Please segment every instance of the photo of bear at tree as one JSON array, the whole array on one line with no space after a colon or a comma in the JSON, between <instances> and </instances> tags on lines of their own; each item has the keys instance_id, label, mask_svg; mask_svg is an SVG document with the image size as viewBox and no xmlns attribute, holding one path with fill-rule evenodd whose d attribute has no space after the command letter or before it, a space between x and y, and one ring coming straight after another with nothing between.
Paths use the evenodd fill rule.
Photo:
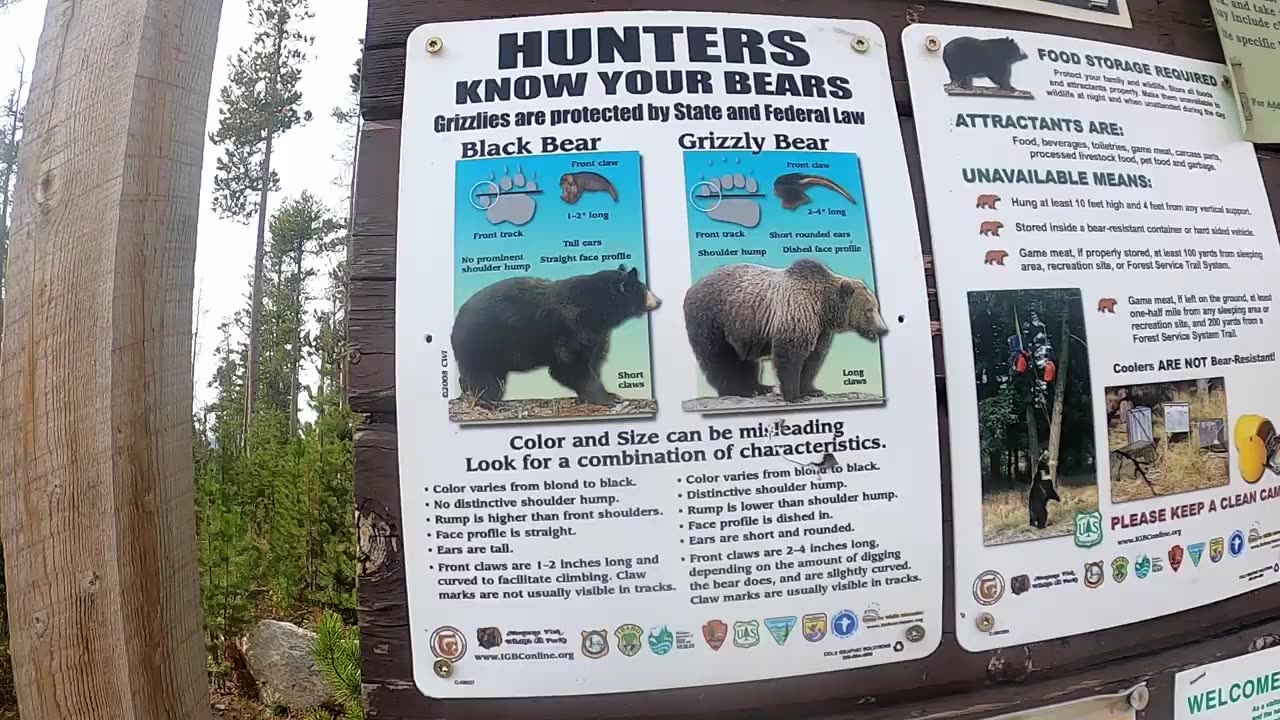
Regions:
<instances>
[{"instance_id":1,"label":"photo of bear at tree","mask_svg":"<svg viewBox=\"0 0 1280 720\"><path fill-rule=\"evenodd\" d=\"M652 384L648 313L657 309L661 301L647 288L640 157L636 152L607 152L459 161L456 166L454 320L450 338L458 384L448 407L451 421L465 423L651 416L657 411Z\"/></svg>"},{"instance_id":2,"label":"photo of bear at tree","mask_svg":"<svg viewBox=\"0 0 1280 720\"><path fill-rule=\"evenodd\" d=\"M1079 289L972 291L968 296L971 325L980 439L984 545L995 545L1073 535L1076 514L1098 511L1099 496L1094 448L1092 395L1082 299Z\"/></svg>"},{"instance_id":3,"label":"photo of bear at tree","mask_svg":"<svg viewBox=\"0 0 1280 720\"><path fill-rule=\"evenodd\" d=\"M1230 461L1227 437L1227 399L1224 378L1216 378L1109 387L1105 390L1108 431L1111 500L1114 504L1228 485Z\"/></svg>"},{"instance_id":4,"label":"photo of bear at tree","mask_svg":"<svg viewBox=\"0 0 1280 720\"><path fill-rule=\"evenodd\" d=\"M748 152L686 152L684 156L692 283L682 302L688 344L698 366L698 397L682 401L684 411L709 413L839 406L881 405L885 402L881 340L888 331L875 290L874 271L859 157L854 153L773 151L756 154Z\"/></svg>"}]
</instances>

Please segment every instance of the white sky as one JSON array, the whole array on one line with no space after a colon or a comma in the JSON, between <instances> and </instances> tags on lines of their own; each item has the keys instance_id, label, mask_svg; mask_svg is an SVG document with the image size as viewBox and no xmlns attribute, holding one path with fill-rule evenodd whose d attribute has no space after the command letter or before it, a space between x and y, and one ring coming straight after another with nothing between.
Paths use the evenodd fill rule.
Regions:
<instances>
[{"instance_id":1,"label":"white sky","mask_svg":"<svg viewBox=\"0 0 1280 720\"><path fill-rule=\"evenodd\" d=\"M281 178L283 192L272 195L271 210L285 197L307 190L324 199L345 220L344 190L331 184L342 168L332 157L338 155L344 132L330 116L331 107L347 104L349 80L365 25L366 0L312 0L311 7L316 16L301 28L316 37L302 76L303 107L314 113L313 122L294 129L277 142L273 163ZM252 272L255 226L218 219L211 207L212 178L219 149L206 142L203 167L201 213L199 221L195 295L200 305L196 392L196 408L213 398L207 384L214 368L213 352L218 338L217 325L244 304L248 277ZM0 12L0 96L6 95L14 82L21 51L26 57L29 78L44 18L46 0L19 0L16 6ZM209 132L217 126L217 93L226 80L228 58L252 37L246 0L224 0L209 110ZM327 279L320 271L313 292Z\"/></svg>"}]
</instances>

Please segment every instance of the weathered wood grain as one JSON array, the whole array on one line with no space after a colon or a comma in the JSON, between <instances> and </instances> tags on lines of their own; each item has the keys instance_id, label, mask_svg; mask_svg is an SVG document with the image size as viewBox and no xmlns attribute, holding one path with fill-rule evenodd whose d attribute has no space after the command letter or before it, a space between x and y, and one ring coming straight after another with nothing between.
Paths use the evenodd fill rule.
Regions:
<instances>
[{"instance_id":1,"label":"weathered wood grain","mask_svg":"<svg viewBox=\"0 0 1280 720\"><path fill-rule=\"evenodd\" d=\"M1280 588L1263 589L1202 608L1110 630L985 653L966 653L955 642L949 448L944 391L939 383L938 406L943 467L944 591L943 640L939 650L924 661L764 682L623 695L527 700L434 701L425 697L412 682L403 561L381 566L374 577L362 576L360 598L365 676L374 717L400 720L447 717L455 720L521 719L749 717L756 718L977 718L1124 688L1150 678L1153 705L1139 717L1162 718L1170 716L1173 672L1202 662L1241 654L1256 637L1280 632ZM376 513L390 534L400 526L400 481L396 457L394 377L394 300L398 157L405 40L411 30L424 22L592 10L677 8L671 2L598 0L585 6L556 1L532 2L370 0L364 107L366 117L380 121L367 126L361 161L352 291L353 407L379 418L362 429L356 441L357 500L362 512ZM908 21L964 24L1066 34L1212 60L1222 59L1207 6L1193 0L1140 0L1130 5L1137 31L1109 28L971 6L867 0L852 6L842 0L801 0L780 5L751 2L727 8L721 0L688 0L677 9L865 18L880 24L886 36L924 251L930 253L931 239L899 37ZM1280 198L1280 154L1263 150L1258 152L1265 183ZM938 318L931 263L925 265L931 318ZM941 338L935 336L935 373L941 374ZM1280 215L1280 203L1272 202L1273 215Z\"/></svg>"},{"instance_id":2,"label":"weathered wood grain","mask_svg":"<svg viewBox=\"0 0 1280 720\"><path fill-rule=\"evenodd\" d=\"M858 0L855 5L845 0L792 0L783 4L761 0L726 4L721 0L595 0L586 4L562 0L472 0L465 2L390 0L370 0L366 34L365 77L362 111L367 119L399 118L403 94L406 45L410 32L423 23L605 10L676 10L733 12L866 19L879 25L886 38L892 76L900 106L905 99L906 77L900 39L903 28L910 23L973 25L1069 35L1215 61L1223 58L1208 4L1183 0L1135 0L1129 4L1135 30L1101 26L1018 12L935 2L910 3L893 0Z\"/></svg>"},{"instance_id":3,"label":"weathered wood grain","mask_svg":"<svg viewBox=\"0 0 1280 720\"><path fill-rule=\"evenodd\" d=\"M1255 635L1241 629L1275 620L1280 588L1260 590L1207 607L1095 633L983 653L966 653L954 640L954 594L949 579L952 573L949 467L944 456L944 570L944 636L941 648L927 659L916 662L764 682L675 690L657 694L598 696L537 701L432 701L413 687L402 561L390 574L360 583L360 605L365 676L375 707L384 708L376 717L397 719L447 717L462 720L505 718L647 717L698 718L702 710L712 706L727 717L840 717L875 718L928 717L967 707L984 709L956 715L961 718L980 717L1091 694L1206 657L1241 653ZM363 427L356 439L357 502L360 508L376 508L393 529L399 522L399 480L395 426L379 424ZM1211 655L1186 654L1200 639L1221 636L1222 642L1200 648ZM960 703L954 693L1012 685L1014 689L979 693ZM851 709L869 704L894 707L891 712L851 713ZM939 407L945 452L946 408ZM1148 658L1135 666L1126 658Z\"/></svg>"},{"instance_id":4,"label":"weathered wood grain","mask_svg":"<svg viewBox=\"0 0 1280 720\"><path fill-rule=\"evenodd\" d=\"M21 716L33 720L163 720L209 717L196 554L191 421L192 399L191 329L196 231L205 125L221 0L50 0L38 49L20 156L9 263L3 354L0 454L4 480L4 549L13 661Z\"/></svg>"}]
</instances>

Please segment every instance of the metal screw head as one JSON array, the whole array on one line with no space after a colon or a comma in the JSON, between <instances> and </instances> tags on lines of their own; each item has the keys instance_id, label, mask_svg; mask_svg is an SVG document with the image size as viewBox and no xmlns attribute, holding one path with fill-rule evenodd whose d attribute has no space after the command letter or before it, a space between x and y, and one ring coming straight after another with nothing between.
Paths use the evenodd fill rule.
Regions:
<instances>
[{"instance_id":1,"label":"metal screw head","mask_svg":"<svg viewBox=\"0 0 1280 720\"><path fill-rule=\"evenodd\" d=\"M989 632L995 627L995 618L990 612L984 612L976 616L975 623L977 628L982 632Z\"/></svg>"},{"instance_id":2,"label":"metal screw head","mask_svg":"<svg viewBox=\"0 0 1280 720\"><path fill-rule=\"evenodd\" d=\"M925 46L928 51L935 52L941 48L941 40L936 36L930 35L925 38Z\"/></svg>"},{"instance_id":3,"label":"metal screw head","mask_svg":"<svg viewBox=\"0 0 1280 720\"><path fill-rule=\"evenodd\" d=\"M1222 78L1222 84L1224 88L1231 88L1231 77L1225 74Z\"/></svg>"},{"instance_id":4,"label":"metal screw head","mask_svg":"<svg viewBox=\"0 0 1280 720\"><path fill-rule=\"evenodd\" d=\"M1141 711L1145 709L1148 705L1150 700L1150 692L1146 685L1139 685L1130 692L1128 699L1130 706L1136 710Z\"/></svg>"},{"instance_id":5,"label":"metal screw head","mask_svg":"<svg viewBox=\"0 0 1280 720\"><path fill-rule=\"evenodd\" d=\"M432 666L433 672L439 677L443 679L450 677L453 671L453 664L447 659L440 658L435 660Z\"/></svg>"},{"instance_id":6,"label":"metal screw head","mask_svg":"<svg viewBox=\"0 0 1280 720\"><path fill-rule=\"evenodd\" d=\"M870 43L866 37L859 35L854 38L851 42L851 46L856 52L863 53L870 49Z\"/></svg>"},{"instance_id":7,"label":"metal screw head","mask_svg":"<svg viewBox=\"0 0 1280 720\"><path fill-rule=\"evenodd\" d=\"M426 44L426 48L428 52L433 54L439 52L443 47L443 41L439 36L434 36L429 38Z\"/></svg>"},{"instance_id":8,"label":"metal screw head","mask_svg":"<svg viewBox=\"0 0 1280 720\"><path fill-rule=\"evenodd\" d=\"M926 631L923 625L915 624L907 628L905 636L908 641L913 643L917 643L923 640L926 634Z\"/></svg>"}]
</instances>

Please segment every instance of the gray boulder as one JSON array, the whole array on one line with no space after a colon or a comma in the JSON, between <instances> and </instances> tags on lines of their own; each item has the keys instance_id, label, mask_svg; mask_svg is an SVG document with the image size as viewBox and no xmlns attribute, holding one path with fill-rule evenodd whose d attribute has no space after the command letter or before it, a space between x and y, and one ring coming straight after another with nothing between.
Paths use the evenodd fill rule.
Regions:
<instances>
[{"instance_id":1,"label":"gray boulder","mask_svg":"<svg viewBox=\"0 0 1280 720\"><path fill-rule=\"evenodd\" d=\"M313 661L311 651L316 635L290 623L262 619L242 641L242 649L250 672L264 697L274 697L291 709L304 710L329 703L334 699L332 689Z\"/></svg>"}]
</instances>

